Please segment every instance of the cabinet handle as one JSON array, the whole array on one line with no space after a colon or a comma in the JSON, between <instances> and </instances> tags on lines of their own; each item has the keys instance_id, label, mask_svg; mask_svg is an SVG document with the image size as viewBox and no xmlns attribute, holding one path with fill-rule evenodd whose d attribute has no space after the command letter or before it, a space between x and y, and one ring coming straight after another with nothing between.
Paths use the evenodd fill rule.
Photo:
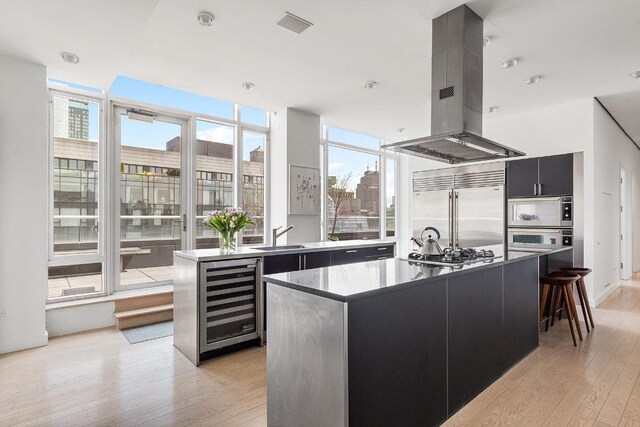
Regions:
<instances>
[{"instance_id":1,"label":"cabinet handle","mask_svg":"<svg viewBox=\"0 0 640 427\"><path fill-rule=\"evenodd\" d=\"M388 258L386 256L382 256L377 258L379 260L383 260Z\"/></svg>"},{"instance_id":2,"label":"cabinet handle","mask_svg":"<svg viewBox=\"0 0 640 427\"><path fill-rule=\"evenodd\" d=\"M543 195L543 184L541 183L539 184L538 185L538 195Z\"/></svg>"},{"instance_id":3,"label":"cabinet handle","mask_svg":"<svg viewBox=\"0 0 640 427\"><path fill-rule=\"evenodd\" d=\"M353 250L346 250L345 253L357 253L357 250L355 249Z\"/></svg>"},{"instance_id":4,"label":"cabinet handle","mask_svg":"<svg viewBox=\"0 0 640 427\"><path fill-rule=\"evenodd\" d=\"M377 248L378 251L382 251L387 249L387 247L381 247Z\"/></svg>"},{"instance_id":5,"label":"cabinet handle","mask_svg":"<svg viewBox=\"0 0 640 427\"><path fill-rule=\"evenodd\" d=\"M536 184L534 184L534 195L538 195L538 185Z\"/></svg>"}]
</instances>

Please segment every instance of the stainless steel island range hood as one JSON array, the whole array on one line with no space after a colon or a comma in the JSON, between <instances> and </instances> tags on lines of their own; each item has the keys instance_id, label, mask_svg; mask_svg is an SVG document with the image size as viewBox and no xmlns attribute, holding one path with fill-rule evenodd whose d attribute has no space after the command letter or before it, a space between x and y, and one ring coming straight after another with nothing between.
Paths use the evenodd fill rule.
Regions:
<instances>
[{"instance_id":1,"label":"stainless steel island range hood","mask_svg":"<svg viewBox=\"0 0 640 427\"><path fill-rule=\"evenodd\" d=\"M483 20L465 4L433 20L432 37L431 136L383 145L383 148L453 164L526 155L524 153L497 143L482 137L483 47Z\"/></svg>"}]
</instances>

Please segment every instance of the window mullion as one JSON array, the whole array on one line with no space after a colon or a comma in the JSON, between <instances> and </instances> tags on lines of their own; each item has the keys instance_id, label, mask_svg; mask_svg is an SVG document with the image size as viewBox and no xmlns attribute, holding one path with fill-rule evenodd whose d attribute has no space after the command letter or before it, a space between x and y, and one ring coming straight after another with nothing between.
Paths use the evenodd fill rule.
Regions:
<instances>
[{"instance_id":1,"label":"window mullion","mask_svg":"<svg viewBox=\"0 0 640 427\"><path fill-rule=\"evenodd\" d=\"M239 208L243 207L243 157L243 148L242 127L240 123L241 118L240 114L240 106L236 103L234 106L234 119L236 122L234 129L234 156L233 154L234 162L234 206ZM243 245L243 233L242 231L238 233L237 240L238 247Z\"/></svg>"}]
</instances>

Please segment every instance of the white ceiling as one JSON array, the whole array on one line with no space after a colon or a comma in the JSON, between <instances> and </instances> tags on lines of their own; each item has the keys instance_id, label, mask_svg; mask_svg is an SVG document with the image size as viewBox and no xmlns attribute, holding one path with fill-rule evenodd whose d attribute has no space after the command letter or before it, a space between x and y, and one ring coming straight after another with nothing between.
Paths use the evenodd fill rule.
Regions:
<instances>
[{"instance_id":1,"label":"white ceiling","mask_svg":"<svg viewBox=\"0 0 640 427\"><path fill-rule=\"evenodd\" d=\"M463 3L459 0L140 0L1 0L0 5L0 52L46 64L52 77L107 89L118 74L270 110L292 107L320 114L325 123L395 140L429 135L429 108L431 19ZM474 0L467 2L485 21L485 34L494 37L484 54L484 106L498 105L501 109L484 119L583 98L637 90L640 82L627 76L640 67L640 0L546 0L542 1ZM313 27L298 36L275 25L286 10L314 23ZM204 9L216 15L211 28L197 25L196 13ZM59 55L62 50L76 53L81 61L76 66L63 63ZM504 71L500 64L510 57L522 58L516 68ZM524 79L537 73L543 76L537 85L524 85ZM635 118L640 115L638 102L628 102L624 110L634 109ZM369 79L380 83L374 90L366 90L362 84ZM245 80L257 85L249 92L240 87ZM407 128L400 136L396 128Z\"/></svg>"}]
</instances>

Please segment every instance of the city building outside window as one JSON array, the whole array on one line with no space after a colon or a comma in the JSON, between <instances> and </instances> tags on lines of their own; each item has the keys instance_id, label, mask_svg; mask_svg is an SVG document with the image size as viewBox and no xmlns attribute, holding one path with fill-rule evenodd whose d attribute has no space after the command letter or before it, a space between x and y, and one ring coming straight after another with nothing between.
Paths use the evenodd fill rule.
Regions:
<instances>
[{"instance_id":1,"label":"city building outside window","mask_svg":"<svg viewBox=\"0 0 640 427\"><path fill-rule=\"evenodd\" d=\"M394 205L395 185L395 167L396 159L393 154L382 152L380 148L381 143L379 139L349 131L331 127L323 127L324 160L326 177L324 233L327 240L377 239L382 236L393 237L395 230L395 209Z\"/></svg>"}]
</instances>

